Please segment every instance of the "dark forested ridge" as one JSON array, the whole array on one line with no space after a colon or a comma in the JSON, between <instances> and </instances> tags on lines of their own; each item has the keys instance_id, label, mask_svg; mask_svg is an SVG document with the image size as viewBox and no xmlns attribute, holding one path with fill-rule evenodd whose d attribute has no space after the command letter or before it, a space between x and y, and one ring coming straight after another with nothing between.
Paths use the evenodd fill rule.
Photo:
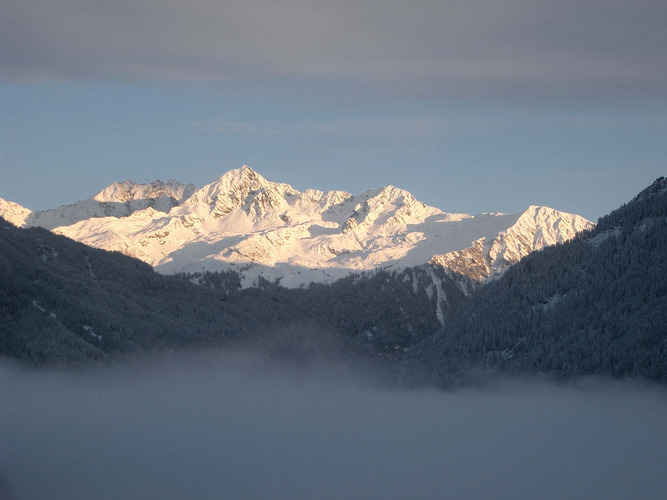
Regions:
<instances>
[{"instance_id":1,"label":"dark forested ridge","mask_svg":"<svg viewBox=\"0 0 667 500\"><path fill-rule=\"evenodd\" d=\"M667 179L661 178L630 202L602 218L595 229L570 242L533 253L508 270L502 278L487 285L458 311L444 331L433 336L412 351L405 365L409 371L418 373L427 380L442 384L462 382L483 372L516 374L539 373L561 378L586 375L621 377L640 377L663 382L667 380Z\"/></svg>"},{"instance_id":2,"label":"dark forested ridge","mask_svg":"<svg viewBox=\"0 0 667 500\"><path fill-rule=\"evenodd\" d=\"M68 363L102 359L123 353L160 349L240 343L256 338L270 328L287 335L295 335L295 331L313 320L295 310L296 304L284 302L290 298L267 292L250 293L233 301L224 290L206 289L179 278L157 274L145 263L118 253L94 249L39 228L19 229L0 218L0 354L35 364L58 362Z\"/></svg>"},{"instance_id":3,"label":"dark forested ridge","mask_svg":"<svg viewBox=\"0 0 667 500\"><path fill-rule=\"evenodd\" d=\"M255 298L269 294L293 305L292 315L313 318L337 332L347 340L364 346L372 355L394 360L401 358L409 349L441 328L441 321L446 321L467 299L469 293L479 285L473 280L436 266L424 265L400 270L382 269L352 275L329 284L312 283L306 288L288 289L261 279L258 288L241 289L239 274L232 272L208 272L179 275L181 279L197 283L205 288L225 291L230 300L250 304ZM274 310L270 307L263 312L269 316Z\"/></svg>"},{"instance_id":4,"label":"dark forested ridge","mask_svg":"<svg viewBox=\"0 0 667 500\"><path fill-rule=\"evenodd\" d=\"M325 353L348 356L362 356L393 360L400 358L409 348L438 329L438 297L433 280L436 274L440 288L448 293L448 304L440 307L441 316L449 316L465 299L461 287L441 270L420 268L397 271L378 271L350 277L329 285L312 284L309 288L290 290L264 280L258 288L240 289L240 276L234 272L171 276L158 275L146 264L121 254L92 248L39 228L19 229L0 219L0 354L35 364L57 362L68 363L102 359L124 353L225 345L261 344L275 354L290 359L302 359Z\"/></svg>"},{"instance_id":5,"label":"dark forested ridge","mask_svg":"<svg viewBox=\"0 0 667 500\"><path fill-rule=\"evenodd\" d=\"M122 255L93 249L38 228L21 230L4 221L0 221L0 353L36 364L54 361L69 362L104 358L111 353L133 351L151 344L178 344L180 339L190 335L202 336L225 333L226 328L218 323L225 316L224 307L207 307L205 301L200 312L195 312L197 305L191 300L192 292L185 284L176 280L164 280L154 274L150 266ZM200 332L193 332L190 316L196 317Z\"/></svg>"}]
</instances>

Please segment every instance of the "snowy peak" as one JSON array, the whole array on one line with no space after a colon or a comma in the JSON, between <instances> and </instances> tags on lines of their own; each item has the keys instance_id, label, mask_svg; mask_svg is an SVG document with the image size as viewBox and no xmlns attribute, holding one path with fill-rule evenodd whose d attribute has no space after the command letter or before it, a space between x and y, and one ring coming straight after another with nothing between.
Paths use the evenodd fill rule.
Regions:
<instances>
[{"instance_id":1,"label":"snowy peak","mask_svg":"<svg viewBox=\"0 0 667 500\"><path fill-rule=\"evenodd\" d=\"M435 256L431 262L459 274L463 274L481 282L500 277L511 266L533 251L570 240L579 232L593 228L594 224L580 216L562 212L545 206L531 206L519 215L510 226L494 235L488 235L477 240L468 248Z\"/></svg>"},{"instance_id":2,"label":"snowy peak","mask_svg":"<svg viewBox=\"0 0 667 500\"><path fill-rule=\"evenodd\" d=\"M412 194L402 189L390 185L379 189L367 191L360 196L367 200L365 204L371 212L384 211L388 209L395 211L402 210L407 213L413 210L422 210L428 208L425 204L416 200Z\"/></svg>"},{"instance_id":3,"label":"snowy peak","mask_svg":"<svg viewBox=\"0 0 667 500\"><path fill-rule=\"evenodd\" d=\"M159 180L146 184L138 184L129 180L111 184L91 198L100 202L112 202L125 203L135 200L153 200L163 198L173 199L176 204L180 204L192 195L196 189L194 185L190 184L186 185L173 180L164 183Z\"/></svg>"},{"instance_id":4,"label":"snowy peak","mask_svg":"<svg viewBox=\"0 0 667 500\"><path fill-rule=\"evenodd\" d=\"M530 206L520 217L516 224L508 230L533 236L532 246L536 251L547 246L565 242L573 237L577 233L593 227L592 223L580 216L562 212L548 207Z\"/></svg>"},{"instance_id":5,"label":"snowy peak","mask_svg":"<svg viewBox=\"0 0 667 500\"><path fill-rule=\"evenodd\" d=\"M16 203L0 198L0 216L17 227L23 227L32 212L31 210Z\"/></svg>"},{"instance_id":6,"label":"snowy peak","mask_svg":"<svg viewBox=\"0 0 667 500\"><path fill-rule=\"evenodd\" d=\"M373 200L375 204L398 203L398 204L415 202L416 201L413 196L409 192L391 185L389 185L384 187L368 190L361 194L361 198L371 200Z\"/></svg>"},{"instance_id":7,"label":"snowy peak","mask_svg":"<svg viewBox=\"0 0 667 500\"><path fill-rule=\"evenodd\" d=\"M194 193L188 202L189 207L201 204L208 206L208 211L213 218L219 219L238 209L243 209L254 221L266 216L268 212L280 209L286 202L285 197L290 196L295 196L300 193L287 184L272 183L268 181L245 164L242 168L227 172L217 180Z\"/></svg>"},{"instance_id":8,"label":"snowy peak","mask_svg":"<svg viewBox=\"0 0 667 500\"><path fill-rule=\"evenodd\" d=\"M369 190L360 195L357 203L345 224L345 231L353 232L358 236L365 234L376 234L380 232L392 232L409 224L418 224L424 221L430 215L446 215L438 209L429 206L415 199L413 195L407 191L391 186Z\"/></svg>"},{"instance_id":9,"label":"snowy peak","mask_svg":"<svg viewBox=\"0 0 667 500\"><path fill-rule=\"evenodd\" d=\"M233 195L240 196L244 198L251 193L268 187L271 183L262 176L244 164L242 168L231 170L223 174L219 179L199 190L199 192L206 192L211 199Z\"/></svg>"},{"instance_id":10,"label":"snowy peak","mask_svg":"<svg viewBox=\"0 0 667 500\"><path fill-rule=\"evenodd\" d=\"M244 165L240 168L231 170L223 174L216 183L227 188L232 191L239 190L244 190L248 186L253 189L259 189L267 186L271 183L262 176L247 165Z\"/></svg>"},{"instance_id":11,"label":"snowy peak","mask_svg":"<svg viewBox=\"0 0 667 500\"><path fill-rule=\"evenodd\" d=\"M533 251L570 240L579 232L593 228L594 224L580 216L563 212L547 207L530 206L527 210L523 212L515 224L497 236L491 241L487 259L490 267L490 278L495 278L502 274L509 266L514 264Z\"/></svg>"},{"instance_id":12,"label":"snowy peak","mask_svg":"<svg viewBox=\"0 0 667 500\"><path fill-rule=\"evenodd\" d=\"M25 225L43 227L50 230L64 226L70 226L80 221L107 217L122 218L127 217L136 212L150 208L156 211L167 213L174 207L178 206L194 192L196 188L191 184L182 184L172 180L166 183L158 180L152 183L140 184L128 180L110 185L91 198L68 205L64 205L54 209L34 212L27 219Z\"/></svg>"}]
</instances>

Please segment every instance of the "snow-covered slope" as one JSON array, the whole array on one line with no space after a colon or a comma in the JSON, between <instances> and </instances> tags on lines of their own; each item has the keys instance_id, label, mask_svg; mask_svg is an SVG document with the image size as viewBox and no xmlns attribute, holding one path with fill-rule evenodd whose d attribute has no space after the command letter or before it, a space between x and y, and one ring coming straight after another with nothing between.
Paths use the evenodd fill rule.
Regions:
<instances>
[{"instance_id":1,"label":"snow-covered slope","mask_svg":"<svg viewBox=\"0 0 667 500\"><path fill-rule=\"evenodd\" d=\"M187 199L196 189L193 184L184 185L170 179L166 184L156 179L153 183L145 184L139 184L129 181L114 183L107 187L91 198L49 210L32 212L25 220L24 226L38 226L50 229L62 226L68 226L80 221L96 218L110 217L119 218L126 217L133 213L150 207L159 212L167 212Z\"/></svg>"},{"instance_id":2,"label":"snow-covered slope","mask_svg":"<svg viewBox=\"0 0 667 500\"><path fill-rule=\"evenodd\" d=\"M19 204L0 198L0 216L14 225L20 227L24 226L26 221L32 212L31 210Z\"/></svg>"},{"instance_id":3,"label":"snow-covered slope","mask_svg":"<svg viewBox=\"0 0 667 500\"><path fill-rule=\"evenodd\" d=\"M590 222L578 216L543 207L530 207L524 213L510 215L496 214L471 215L446 213L418 201L408 192L392 186L367 191L358 196L339 191L325 192L314 190L298 191L288 185L269 182L248 166L225 173L216 181L196 191L188 199L186 188L171 208L145 202L145 193L138 198L144 205L136 205L102 216L84 218L61 225L55 231L92 246L119 251L140 258L164 273L235 269L243 274L246 285L252 285L260 275L293 288L311 282L329 282L352 273L382 267L400 268L432 263L481 281L501 275L508 266L534 249L569 239L578 231L592 227ZM92 199L97 202L128 206L128 194L114 198L116 192L129 193L135 184L128 189L106 189ZM49 226L39 219L34 218L35 224Z\"/></svg>"},{"instance_id":4,"label":"snow-covered slope","mask_svg":"<svg viewBox=\"0 0 667 500\"><path fill-rule=\"evenodd\" d=\"M514 223L505 230L500 231L495 235L488 235L475 240L471 246L465 249L434 256L431 262L454 272L468 276L480 281L497 278L510 266L520 260L532 251L569 240L579 232L593 227L592 223L579 216L561 212L547 207L531 206L520 215Z\"/></svg>"}]
</instances>

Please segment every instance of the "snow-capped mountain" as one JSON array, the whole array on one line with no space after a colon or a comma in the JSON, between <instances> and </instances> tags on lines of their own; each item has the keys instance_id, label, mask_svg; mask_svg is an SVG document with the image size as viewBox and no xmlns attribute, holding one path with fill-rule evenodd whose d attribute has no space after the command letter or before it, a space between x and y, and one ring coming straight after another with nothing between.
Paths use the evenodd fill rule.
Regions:
<instances>
[{"instance_id":1,"label":"snow-capped mountain","mask_svg":"<svg viewBox=\"0 0 667 500\"><path fill-rule=\"evenodd\" d=\"M369 190L357 196L341 191L324 192L310 189L301 192L286 184L270 182L248 167L228 171L214 182L198 190L171 181L167 184L136 185L128 181L110 186L90 200L29 216L26 225L40 225L89 245L110 250L117 250L145 261L162 273L233 269L242 273L245 286L251 286L261 276L291 288L312 282L330 282L353 273L380 268L402 268L430 263L482 282L501 275L507 267L532 251L571 238L579 231L593 227L592 223L579 216L560 212L546 207L530 207L520 214L449 214L418 201L408 192L392 186Z\"/></svg>"},{"instance_id":2,"label":"snow-capped mountain","mask_svg":"<svg viewBox=\"0 0 667 500\"><path fill-rule=\"evenodd\" d=\"M17 203L5 200L0 197L0 216L9 222L19 227L23 227L25 225L28 218L32 212L31 210Z\"/></svg>"},{"instance_id":3,"label":"snow-capped mountain","mask_svg":"<svg viewBox=\"0 0 667 500\"><path fill-rule=\"evenodd\" d=\"M112 217L117 218L126 217L139 210L150 208L160 212L167 212L190 197L197 188L191 184L185 185L172 180L165 183L158 180L147 184L138 184L128 180L118 183L113 183L92 197L75 203L49 210L30 212L21 225L28 227L43 227L50 230L58 227L71 225L77 222L94 218Z\"/></svg>"},{"instance_id":4,"label":"snow-capped mountain","mask_svg":"<svg viewBox=\"0 0 667 500\"><path fill-rule=\"evenodd\" d=\"M486 236L474 241L471 247L434 256L431 262L479 281L497 278L510 266L516 263L532 251L569 240L578 232L593 228L593 224L582 217L562 212L547 207L531 206L518 216L512 225L492 236Z\"/></svg>"}]
</instances>

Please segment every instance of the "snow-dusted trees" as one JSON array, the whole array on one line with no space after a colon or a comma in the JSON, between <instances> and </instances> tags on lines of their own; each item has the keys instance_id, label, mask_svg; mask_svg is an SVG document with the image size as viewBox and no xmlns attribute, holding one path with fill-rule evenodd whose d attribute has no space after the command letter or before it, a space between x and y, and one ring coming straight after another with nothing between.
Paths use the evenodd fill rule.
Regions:
<instances>
[{"instance_id":1,"label":"snow-dusted trees","mask_svg":"<svg viewBox=\"0 0 667 500\"><path fill-rule=\"evenodd\" d=\"M660 179L630 203L602 219L598 228L568 243L533 253L509 270L503 278L486 286L471 301L464 305L444 331L417 348L409 361L411 368L426 366L430 378L444 383L469 370L483 368L512 373L540 372L562 377L585 375L638 376L667 382L667 181Z\"/></svg>"}]
</instances>

